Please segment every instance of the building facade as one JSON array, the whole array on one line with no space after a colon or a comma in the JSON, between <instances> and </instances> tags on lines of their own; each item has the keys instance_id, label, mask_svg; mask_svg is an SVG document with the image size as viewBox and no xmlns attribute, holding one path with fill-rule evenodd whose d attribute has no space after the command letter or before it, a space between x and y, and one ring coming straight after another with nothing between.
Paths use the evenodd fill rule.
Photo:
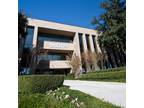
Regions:
<instances>
[{"instance_id":1,"label":"building facade","mask_svg":"<svg viewBox=\"0 0 144 108\"><path fill-rule=\"evenodd\" d=\"M28 21L28 33L27 38L25 43L25 47L32 48L37 47L37 44L39 40L41 43L41 47L44 49L48 50L48 53L41 57L40 58L40 59L44 59L48 61L49 61L47 68L49 71L56 72L60 72L65 70L66 72L70 72L71 68L66 58L66 55L69 54L69 53L78 55L81 58L82 51L83 52L89 51L94 52L101 52L101 50L98 44L97 37L98 39L98 33L94 30L86 28L69 25L53 22L29 18ZM89 71L86 65L85 70L85 71Z\"/></svg>"}]
</instances>

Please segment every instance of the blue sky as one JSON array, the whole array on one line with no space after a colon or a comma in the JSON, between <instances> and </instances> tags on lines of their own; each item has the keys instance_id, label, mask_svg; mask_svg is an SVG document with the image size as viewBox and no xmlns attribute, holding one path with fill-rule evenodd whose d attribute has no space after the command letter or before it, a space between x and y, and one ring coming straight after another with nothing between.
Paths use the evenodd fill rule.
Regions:
<instances>
[{"instance_id":1,"label":"blue sky","mask_svg":"<svg viewBox=\"0 0 144 108\"><path fill-rule=\"evenodd\" d=\"M62 23L67 24L84 27L89 28L93 28L95 27L91 24L91 20L92 20L94 16L98 16L104 11L100 8L100 4L105 0L19 0L18 7L19 11L21 8L29 17L46 20Z\"/></svg>"}]
</instances>

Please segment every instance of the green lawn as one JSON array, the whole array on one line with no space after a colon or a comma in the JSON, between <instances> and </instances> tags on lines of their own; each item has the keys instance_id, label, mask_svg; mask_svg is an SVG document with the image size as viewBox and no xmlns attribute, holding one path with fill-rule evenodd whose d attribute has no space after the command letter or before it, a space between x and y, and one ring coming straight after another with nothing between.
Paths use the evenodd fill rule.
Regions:
<instances>
[{"instance_id":1,"label":"green lawn","mask_svg":"<svg viewBox=\"0 0 144 108\"><path fill-rule=\"evenodd\" d=\"M33 94L19 94L19 108L121 108L119 107L106 102L104 102L101 100L89 95L76 90L71 90L67 87L62 87L58 90L52 91L50 93L50 91L45 94L39 94L41 93Z\"/></svg>"},{"instance_id":2,"label":"green lawn","mask_svg":"<svg viewBox=\"0 0 144 108\"><path fill-rule=\"evenodd\" d=\"M104 70L93 72L91 72L84 74L79 78L77 79L80 80L85 80L98 81L102 81L117 82L126 82L126 71L125 67L120 67L122 68L117 68ZM71 75L69 75L64 78L66 79L72 79L70 80L74 79Z\"/></svg>"}]
</instances>

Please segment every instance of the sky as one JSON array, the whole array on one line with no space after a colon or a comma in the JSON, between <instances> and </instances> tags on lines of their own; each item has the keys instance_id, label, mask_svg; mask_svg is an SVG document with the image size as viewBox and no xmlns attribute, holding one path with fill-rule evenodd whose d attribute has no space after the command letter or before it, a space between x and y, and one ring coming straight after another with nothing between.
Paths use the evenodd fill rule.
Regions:
<instances>
[{"instance_id":1,"label":"sky","mask_svg":"<svg viewBox=\"0 0 144 108\"><path fill-rule=\"evenodd\" d=\"M101 7L100 9L100 4L105 0L19 0L18 3L18 10L21 10L25 12L28 17L45 20L52 21L60 23L69 24L71 25L84 27L94 29L94 25L91 24L92 19L96 16L96 17L103 13L104 10Z\"/></svg>"}]
</instances>

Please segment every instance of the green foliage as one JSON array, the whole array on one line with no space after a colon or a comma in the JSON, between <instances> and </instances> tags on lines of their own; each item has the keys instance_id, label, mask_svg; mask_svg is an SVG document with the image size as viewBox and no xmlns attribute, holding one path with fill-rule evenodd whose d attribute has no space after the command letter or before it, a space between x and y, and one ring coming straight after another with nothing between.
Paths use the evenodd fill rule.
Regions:
<instances>
[{"instance_id":1,"label":"green foliage","mask_svg":"<svg viewBox=\"0 0 144 108\"><path fill-rule=\"evenodd\" d=\"M25 37L27 33L26 29L28 25L28 21L27 17L24 12L18 12L18 36L20 36L20 35L25 38Z\"/></svg>"},{"instance_id":2,"label":"green foliage","mask_svg":"<svg viewBox=\"0 0 144 108\"><path fill-rule=\"evenodd\" d=\"M75 104L69 101L69 99L62 99L60 100L56 98L57 97L53 95L41 94L35 93L37 94L27 94L29 95L23 94L19 94L19 100L18 98L19 103L17 104L19 104L19 108L78 108ZM115 106L109 103L101 101L101 100L89 95L76 90L70 90L70 89L66 87L62 87L63 88L59 88L61 89L56 91L51 92L54 93L58 95L62 95L62 92L66 92L64 93L67 94L72 97L78 98L79 103L80 102L83 102L83 105L80 106L80 108L121 108L116 106Z\"/></svg>"},{"instance_id":3,"label":"green foliage","mask_svg":"<svg viewBox=\"0 0 144 108\"><path fill-rule=\"evenodd\" d=\"M60 75L22 75L24 76L19 76L18 81L18 89L20 90L18 90L20 94L22 93L26 94L31 93L44 93L49 90L54 89L62 85L64 80L64 76Z\"/></svg>"},{"instance_id":4,"label":"green foliage","mask_svg":"<svg viewBox=\"0 0 144 108\"><path fill-rule=\"evenodd\" d=\"M65 100L61 101L57 100L54 96L50 95L52 96L48 96L44 94L36 94L22 95L23 94L19 95L19 108L75 108L73 104Z\"/></svg>"},{"instance_id":5,"label":"green foliage","mask_svg":"<svg viewBox=\"0 0 144 108\"><path fill-rule=\"evenodd\" d=\"M65 87L61 89L63 90L61 91L65 91L65 93L71 95L69 96L77 97L79 101L84 102L84 106L82 107L79 108L121 108L116 106L115 106L107 102L103 102L103 101L99 99L84 93L77 90L70 90Z\"/></svg>"},{"instance_id":6,"label":"green foliage","mask_svg":"<svg viewBox=\"0 0 144 108\"><path fill-rule=\"evenodd\" d=\"M94 72L90 72L82 75L79 79L80 80L85 80L98 81L102 81L117 82L126 82L126 71L125 67L118 67L120 68L108 69L102 70ZM66 79L72 79L72 77L70 76L66 77L64 78Z\"/></svg>"},{"instance_id":7,"label":"green foliage","mask_svg":"<svg viewBox=\"0 0 144 108\"><path fill-rule=\"evenodd\" d=\"M92 73L90 74L84 75L79 79L84 80L88 80L101 81L112 81L121 82L122 79L122 83L126 77L126 73L122 71L119 72L109 72L103 73L105 72L101 73Z\"/></svg>"},{"instance_id":8,"label":"green foliage","mask_svg":"<svg viewBox=\"0 0 144 108\"><path fill-rule=\"evenodd\" d=\"M105 10L103 14L102 14L97 18L93 18L95 19L91 22L96 26L96 29L100 35L98 38L99 43L101 48L107 52L109 56L113 54L115 54L115 60L117 63L117 65L124 64L125 64L125 60L122 59L123 55L125 56L126 46L126 1L124 0L105 0L101 5L101 7ZM122 60L120 64L118 59ZM118 57L119 55L119 59Z\"/></svg>"}]
</instances>

